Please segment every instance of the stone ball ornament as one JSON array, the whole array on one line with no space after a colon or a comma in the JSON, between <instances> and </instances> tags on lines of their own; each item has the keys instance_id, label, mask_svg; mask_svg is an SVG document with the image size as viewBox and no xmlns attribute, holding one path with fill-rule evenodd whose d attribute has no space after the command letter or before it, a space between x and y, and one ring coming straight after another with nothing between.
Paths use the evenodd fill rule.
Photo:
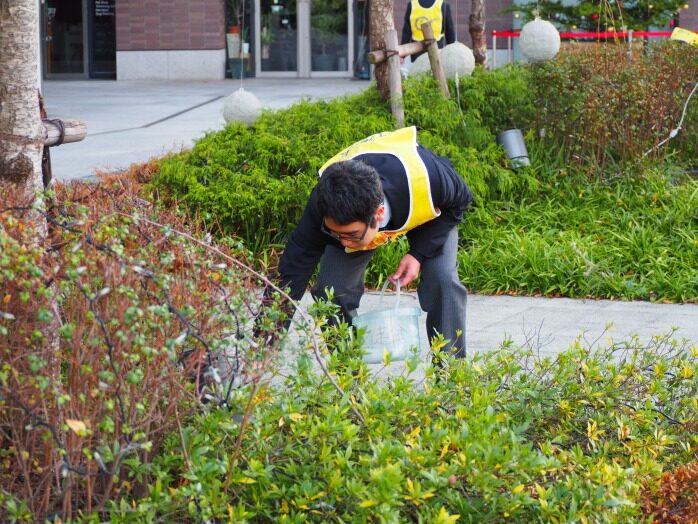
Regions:
<instances>
[{"instance_id":1,"label":"stone ball ornament","mask_svg":"<svg viewBox=\"0 0 698 524\"><path fill-rule=\"evenodd\" d=\"M414 76L424 74L431 71L430 64L427 53L425 53L419 56L412 64L409 70L409 75Z\"/></svg>"},{"instance_id":2,"label":"stone ball ornament","mask_svg":"<svg viewBox=\"0 0 698 524\"><path fill-rule=\"evenodd\" d=\"M259 99L253 93L246 91L241 87L230 95L225 98L222 111L224 120L228 123L233 122L240 122L249 125L255 122L261 114L262 110L262 105Z\"/></svg>"},{"instance_id":3,"label":"stone ball ornament","mask_svg":"<svg viewBox=\"0 0 698 524\"><path fill-rule=\"evenodd\" d=\"M522 29L520 35L520 45L522 53L531 61L540 61L549 60L555 57L559 51L560 47L560 36L559 32L552 23L536 17L535 19L525 24Z\"/></svg>"},{"instance_id":4,"label":"stone ball ornament","mask_svg":"<svg viewBox=\"0 0 698 524\"><path fill-rule=\"evenodd\" d=\"M440 56L445 75L449 78L454 78L457 76L470 76L475 68L475 60L474 55L471 49L462 43L458 42L453 43L445 46L440 52Z\"/></svg>"},{"instance_id":5,"label":"stone ball ornament","mask_svg":"<svg viewBox=\"0 0 698 524\"><path fill-rule=\"evenodd\" d=\"M462 77L471 75L475 67L475 59L472 50L465 45L459 42L454 42L439 50L440 57L445 76L448 78ZM414 76L431 72L431 66L426 52L416 59L409 71L409 75Z\"/></svg>"}]
</instances>

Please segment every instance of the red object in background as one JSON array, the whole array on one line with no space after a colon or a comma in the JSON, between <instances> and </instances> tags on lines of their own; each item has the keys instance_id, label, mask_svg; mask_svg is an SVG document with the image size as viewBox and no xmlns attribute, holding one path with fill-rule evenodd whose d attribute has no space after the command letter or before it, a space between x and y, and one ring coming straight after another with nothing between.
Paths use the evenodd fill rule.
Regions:
<instances>
[{"instance_id":1,"label":"red object in background","mask_svg":"<svg viewBox=\"0 0 698 524\"><path fill-rule=\"evenodd\" d=\"M597 13L593 13L591 16L591 19L594 20L598 20L599 16Z\"/></svg>"},{"instance_id":2,"label":"red object in background","mask_svg":"<svg viewBox=\"0 0 698 524\"><path fill-rule=\"evenodd\" d=\"M629 32L614 31L598 32L578 32L560 31L560 37L564 39L575 39L584 38L601 39L628 38ZM635 31L631 34L635 37L667 37L671 36L671 31ZM497 37L510 37L515 38L520 37L520 31L492 31L492 36Z\"/></svg>"}]
</instances>

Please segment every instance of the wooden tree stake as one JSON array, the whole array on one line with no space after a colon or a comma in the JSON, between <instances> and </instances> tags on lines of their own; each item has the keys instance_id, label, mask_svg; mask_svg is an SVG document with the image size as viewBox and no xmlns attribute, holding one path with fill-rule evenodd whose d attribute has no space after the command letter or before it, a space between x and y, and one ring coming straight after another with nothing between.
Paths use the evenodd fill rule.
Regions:
<instances>
[{"instance_id":1,"label":"wooden tree stake","mask_svg":"<svg viewBox=\"0 0 698 524\"><path fill-rule=\"evenodd\" d=\"M44 119L42 122L46 132L46 137L44 140L44 146L52 146L64 143L78 142L84 139L87 133L87 127L85 123L81 121L72 119L62 120L63 130L63 138L62 142L60 141L61 133L61 124L54 120Z\"/></svg>"},{"instance_id":2,"label":"wooden tree stake","mask_svg":"<svg viewBox=\"0 0 698 524\"><path fill-rule=\"evenodd\" d=\"M415 41L399 45L397 49L399 53L400 58L422 52L426 49L421 41ZM379 64L387 60L385 50L381 49L379 50L373 51L367 54L367 59L370 64Z\"/></svg>"},{"instance_id":3,"label":"wooden tree stake","mask_svg":"<svg viewBox=\"0 0 698 524\"><path fill-rule=\"evenodd\" d=\"M385 48L388 59L388 71L389 87L391 111L396 121L396 130L404 127L405 123L404 110L402 94L401 71L398 49L398 41L397 32L394 28L385 32L384 39Z\"/></svg>"},{"instance_id":4,"label":"wooden tree stake","mask_svg":"<svg viewBox=\"0 0 698 524\"><path fill-rule=\"evenodd\" d=\"M450 95L445 75L441 62L437 43L434 37L433 30L431 26L431 22L428 21L420 26L424 36L424 41L427 42L427 50L433 75L437 80L446 98L450 98Z\"/></svg>"}]
</instances>

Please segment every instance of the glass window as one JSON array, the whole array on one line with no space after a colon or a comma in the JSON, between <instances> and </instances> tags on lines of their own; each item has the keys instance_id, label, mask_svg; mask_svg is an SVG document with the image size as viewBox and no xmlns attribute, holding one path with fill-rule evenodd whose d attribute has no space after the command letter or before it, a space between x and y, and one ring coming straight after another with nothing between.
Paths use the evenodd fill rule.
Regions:
<instances>
[{"instance_id":1,"label":"glass window","mask_svg":"<svg viewBox=\"0 0 698 524\"><path fill-rule=\"evenodd\" d=\"M346 0L312 0L311 9L311 62L313 71L348 71L348 17Z\"/></svg>"},{"instance_id":2,"label":"glass window","mask_svg":"<svg viewBox=\"0 0 698 524\"><path fill-rule=\"evenodd\" d=\"M297 19L296 0L261 0L260 4L261 10L260 26L261 56L261 72L291 72L297 70Z\"/></svg>"},{"instance_id":3,"label":"glass window","mask_svg":"<svg viewBox=\"0 0 698 524\"><path fill-rule=\"evenodd\" d=\"M46 71L47 75L79 74L84 73L84 44L82 0L47 0L45 4L45 19Z\"/></svg>"}]
</instances>

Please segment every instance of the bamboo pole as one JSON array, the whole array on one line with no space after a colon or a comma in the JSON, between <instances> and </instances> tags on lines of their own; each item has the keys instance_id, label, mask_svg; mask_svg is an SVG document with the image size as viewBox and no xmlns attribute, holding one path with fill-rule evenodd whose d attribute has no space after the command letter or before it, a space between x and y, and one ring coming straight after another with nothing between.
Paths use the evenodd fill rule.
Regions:
<instances>
[{"instance_id":1,"label":"bamboo pole","mask_svg":"<svg viewBox=\"0 0 698 524\"><path fill-rule=\"evenodd\" d=\"M386 53L388 57L388 73L389 87L391 111L396 121L396 130L404 127L405 123L404 110L402 94L401 72L399 55L397 51L398 43L397 31L393 29L385 32L384 39Z\"/></svg>"},{"instance_id":2,"label":"bamboo pole","mask_svg":"<svg viewBox=\"0 0 698 524\"><path fill-rule=\"evenodd\" d=\"M79 120L69 119L57 121L56 120L44 119L42 121L46 134L44 141L44 146L54 146L63 143L68 143L81 141L86 137L87 131L87 127L85 123ZM61 131L61 124L58 122L62 122L63 129L63 133ZM63 140L61 142L61 134L63 134Z\"/></svg>"},{"instance_id":3,"label":"bamboo pole","mask_svg":"<svg viewBox=\"0 0 698 524\"><path fill-rule=\"evenodd\" d=\"M446 98L450 98L450 95L445 75L441 62L437 43L434 37L433 30L431 26L431 22L428 21L421 25L421 29L424 36L424 41L429 43L427 45L427 50L433 75L437 80Z\"/></svg>"}]
</instances>

